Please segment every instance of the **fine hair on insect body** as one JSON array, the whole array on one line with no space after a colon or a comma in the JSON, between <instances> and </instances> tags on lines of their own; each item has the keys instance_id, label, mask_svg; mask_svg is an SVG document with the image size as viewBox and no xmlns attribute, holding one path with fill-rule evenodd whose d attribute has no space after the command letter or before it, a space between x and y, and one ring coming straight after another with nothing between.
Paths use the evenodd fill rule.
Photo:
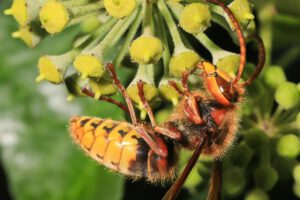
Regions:
<instances>
[{"instance_id":1,"label":"fine hair on insect body","mask_svg":"<svg viewBox=\"0 0 300 200\"><path fill-rule=\"evenodd\" d=\"M218 0L209 0L207 1L218 5L224 9L231 21L236 32L240 47L240 61L237 76L233 80L228 74L207 61L200 61L195 69L183 72L181 80L183 88L179 88L175 82L169 80L169 84L182 96L180 102L166 122L162 125L158 125L154 116L153 111L145 97L144 90L144 83L141 79L137 84L139 96L151 122L143 122L137 119L134 108L133 103L119 79L113 65L108 62L106 68L126 102L127 106L108 97L100 97L100 100L107 101L117 105L130 115L131 123L91 117L75 116L70 121L70 128L73 139L94 159L110 169L134 178L145 178L152 182L169 180L175 177L179 148L185 148L194 152L182 173L173 184L163 199L171 200L176 198L183 184L199 158L200 154L211 156L214 160L209 192L207 199L212 200L220 198L221 184L221 158L234 141L239 122L237 111L244 98L245 87L252 83L262 70L265 60L264 46L262 40L256 35L248 38L257 42L259 46L259 61L254 73L244 82L240 81L246 61L246 42L239 24L231 11L225 4ZM205 90L191 90L188 86L188 78L196 69L202 72L198 77L203 80ZM94 97L94 93L85 88L81 91L88 96Z\"/></svg>"}]
</instances>

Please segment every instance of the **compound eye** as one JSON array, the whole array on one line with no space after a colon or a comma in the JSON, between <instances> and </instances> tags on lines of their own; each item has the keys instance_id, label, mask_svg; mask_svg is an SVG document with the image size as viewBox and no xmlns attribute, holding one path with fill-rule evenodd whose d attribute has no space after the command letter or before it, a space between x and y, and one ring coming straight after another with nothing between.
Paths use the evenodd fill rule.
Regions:
<instances>
[{"instance_id":1,"label":"compound eye","mask_svg":"<svg viewBox=\"0 0 300 200\"><path fill-rule=\"evenodd\" d=\"M227 81L223 78L220 76L216 76L216 81L219 87L219 89L224 96L229 102L233 103L237 101L237 93L232 93L231 90L231 83Z\"/></svg>"}]
</instances>

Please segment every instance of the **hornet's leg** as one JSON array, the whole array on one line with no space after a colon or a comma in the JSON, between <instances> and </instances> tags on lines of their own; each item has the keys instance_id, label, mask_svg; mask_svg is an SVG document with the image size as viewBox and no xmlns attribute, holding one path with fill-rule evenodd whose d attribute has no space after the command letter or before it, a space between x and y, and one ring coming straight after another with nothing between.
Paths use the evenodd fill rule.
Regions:
<instances>
[{"instance_id":1,"label":"hornet's leg","mask_svg":"<svg viewBox=\"0 0 300 200\"><path fill-rule=\"evenodd\" d=\"M174 130L169 130L165 128L158 126L155 119L153 112L148 102L145 97L143 89L144 83L143 85L143 81L140 80L138 83L138 87L139 95L143 104L145 109L146 109L151 122L152 127L155 132L165 135L169 137L177 140L180 139L181 134L178 131Z\"/></svg>"}]
</instances>

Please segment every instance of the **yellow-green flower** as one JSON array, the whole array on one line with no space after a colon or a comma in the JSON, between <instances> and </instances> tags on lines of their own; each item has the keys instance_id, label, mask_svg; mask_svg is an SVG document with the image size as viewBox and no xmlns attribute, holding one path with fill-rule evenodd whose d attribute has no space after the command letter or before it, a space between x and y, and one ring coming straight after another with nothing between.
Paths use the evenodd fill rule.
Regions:
<instances>
[{"instance_id":1,"label":"yellow-green flower","mask_svg":"<svg viewBox=\"0 0 300 200\"><path fill-rule=\"evenodd\" d=\"M117 18L123 18L131 14L134 9L135 9L137 3L136 0L104 0L104 4L105 8L109 15L110 15Z\"/></svg>"},{"instance_id":2,"label":"yellow-green flower","mask_svg":"<svg viewBox=\"0 0 300 200\"><path fill-rule=\"evenodd\" d=\"M141 64L153 64L159 61L159 60L162 56L163 50L163 46L161 41L157 37L149 36L141 36L133 41L130 48L130 54L133 61L138 63Z\"/></svg>"},{"instance_id":3,"label":"yellow-green flower","mask_svg":"<svg viewBox=\"0 0 300 200\"><path fill-rule=\"evenodd\" d=\"M197 64L200 60L201 59L200 57L195 51L189 50L190 51L185 51L171 57L170 63L169 66L170 74L176 77L181 77L183 72L187 70L192 70Z\"/></svg>"},{"instance_id":4,"label":"yellow-green flower","mask_svg":"<svg viewBox=\"0 0 300 200\"><path fill-rule=\"evenodd\" d=\"M187 32L191 33L192 34L197 34L202 32L207 29L210 25L211 17L210 11L207 5L200 3L193 3L184 7L184 8L180 15L179 22L180 26Z\"/></svg>"},{"instance_id":5,"label":"yellow-green flower","mask_svg":"<svg viewBox=\"0 0 300 200\"><path fill-rule=\"evenodd\" d=\"M66 26L69 22L70 18L69 14L66 8L61 2L57 1L49 1L44 4L40 11L40 20L42 24L43 27L51 34L57 33L62 31Z\"/></svg>"}]
</instances>

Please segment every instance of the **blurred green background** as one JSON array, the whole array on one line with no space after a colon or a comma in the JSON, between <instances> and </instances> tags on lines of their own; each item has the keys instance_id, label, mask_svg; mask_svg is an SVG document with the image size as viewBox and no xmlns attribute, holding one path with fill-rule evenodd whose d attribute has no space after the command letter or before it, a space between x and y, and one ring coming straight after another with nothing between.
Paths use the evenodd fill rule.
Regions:
<instances>
[{"instance_id":1,"label":"blurred green background","mask_svg":"<svg viewBox=\"0 0 300 200\"><path fill-rule=\"evenodd\" d=\"M46 83L36 84L34 80L38 73L36 66L38 57L42 54L59 54L70 48L72 40L77 32L76 27L70 28L61 35L48 37L35 49L29 49L22 41L11 38L11 33L18 29L17 24L12 17L2 15L4 9L9 7L11 3L9 0L1 0L0 5L0 114L0 163L2 170L1 176L0 199L33 200L37 199L58 200L72 200L76 199L89 200L113 200L122 199L123 195L125 178L110 172L86 156L82 152L71 140L68 131L68 119L74 115L87 115L103 117L110 117L116 120L123 118L123 114L118 108L106 103L101 103L85 98L67 102L67 93L64 86L57 86ZM256 12L259 17L259 24L262 31L262 35L265 40L269 57L269 63L283 66L287 74L288 79L296 82L300 81L299 69L300 57L300 0L280 0L276 1L268 0L255 0ZM142 193L145 187L143 183L137 190ZM128 190L134 190L127 185ZM126 194L129 200L130 195Z\"/></svg>"}]
</instances>

